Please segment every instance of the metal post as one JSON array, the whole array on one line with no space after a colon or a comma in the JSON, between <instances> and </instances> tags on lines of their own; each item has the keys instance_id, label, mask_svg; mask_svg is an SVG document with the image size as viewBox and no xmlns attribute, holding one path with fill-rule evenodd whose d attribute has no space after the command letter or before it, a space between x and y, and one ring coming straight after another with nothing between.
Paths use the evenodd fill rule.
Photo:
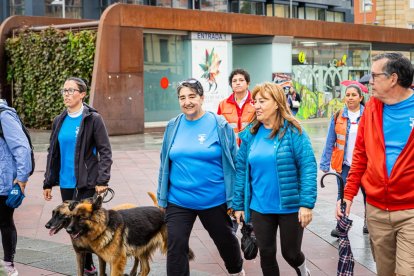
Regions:
<instances>
[{"instance_id":1,"label":"metal post","mask_svg":"<svg viewBox=\"0 0 414 276\"><path fill-rule=\"evenodd\" d=\"M290 16L288 17L293 18L293 17L292 10L293 12L292 5L292 0L290 0Z\"/></svg>"},{"instance_id":2,"label":"metal post","mask_svg":"<svg viewBox=\"0 0 414 276\"><path fill-rule=\"evenodd\" d=\"M62 17L65 18L65 0L62 0Z\"/></svg>"}]
</instances>

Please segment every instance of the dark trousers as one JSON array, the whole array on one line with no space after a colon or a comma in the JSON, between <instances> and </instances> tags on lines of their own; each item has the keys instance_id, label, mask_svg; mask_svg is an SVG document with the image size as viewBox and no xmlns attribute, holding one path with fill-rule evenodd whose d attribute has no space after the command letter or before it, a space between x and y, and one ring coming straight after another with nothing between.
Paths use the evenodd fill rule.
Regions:
<instances>
[{"instance_id":1,"label":"dark trousers","mask_svg":"<svg viewBox=\"0 0 414 276\"><path fill-rule=\"evenodd\" d=\"M60 189L61 193L62 201L69 200L80 200L91 197L95 194L95 189L80 189L78 190L74 188L72 189L64 189ZM85 255L85 259L84 268L88 269L88 270L92 268L93 262L92 254L90 253L86 253Z\"/></svg>"},{"instance_id":2,"label":"dark trousers","mask_svg":"<svg viewBox=\"0 0 414 276\"><path fill-rule=\"evenodd\" d=\"M7 196L0 196L0 229L4 254L4 261L13 263L16 250L17 238L17 233L13 218L14 209L7 206L6 204Z\"/></svg>"},{"instance_id":3,"label":"dark trousers","mask_svg":"<svg viewBox=\"0 0 414 276\"><path fill-rule=\"evenodd\" d=\"M280 228L280 240L282 256L287 262L300 275L298 267L304 263L305 257L301 250L301 247L303 235L303 230L298 221L298 213L288 214L262 214L252 210L252 221L260 254L260 259L262 271L264 276L276 276L280 275L276 255L277 251L276 246L277 229Z\"/></svg>"},{"instance_id":4,"label":"dark trousers","mask_svg":"<svg viewBox=\"0 0 414 276\"><path fill-rule=\"evenodd\" d=\"M342 171L341 174L342 178L344 181L344 188L346 185L347 181L347 177L349 173L350 169L350 166L344 164L342 167ZM364 189L361 185L361 191L363 195L364 205L365 207L366 205L366 194ZM337 179L338 191L338 195L337 199L338 201L341 197L340 196L340 184L339 179Z\"/></svg>"},{"instance_id":5,"label":"dark trousers","mask_svg":"<svg viewBox=\"0 0 414 276\"><path fill-rule=\"evenodd\" d=\"M230 218L227 214L227 209L226 204L204 210L196 210L184 208L173 204L169 204L166 210L166 221L168 232L167 274L169 276L186 276L190 274L188 254L189 250L189 238L195 221L198 216L202 224L213 240L225 264L226 268L230 274L242 271L243 260L241 256L240 246L236 237L232 232L232 223Z\"/></svg>"}]
</instances>

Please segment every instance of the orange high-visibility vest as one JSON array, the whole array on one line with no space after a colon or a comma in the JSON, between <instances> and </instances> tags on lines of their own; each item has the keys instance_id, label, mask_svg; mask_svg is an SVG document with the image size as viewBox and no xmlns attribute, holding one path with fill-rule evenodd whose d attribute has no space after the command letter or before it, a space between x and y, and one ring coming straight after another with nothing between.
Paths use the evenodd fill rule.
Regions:
<instances>
[{"instance_id":1,"label":"orange high-visibility vest","mask_svg":"<svg viewBox=\"0 0 414 276\"><path fill-rule=\"evenodd\" d=\"M341 173L344 159L344 151L346 143L346 136L348 119L343 117L342 116L343 112L343 108L339 113L337 117L335 119L335 129L336 137L337 137L335 145L333 149L331 160L331 166L337 173Z\"/></svg>"},{"instance_id":2,"label":"orange high-visibility vest","mask_svg":"<svg viewBox=\"0 0 414 276\"><path fill-rule=\"evenodd\" d=\"M238 137L238 133L242 131L251 121L255 113L255 109L251 101L251 95L249 90L248 92L248 96L244 104L241 109L239 107L237 103L234 99L234 94L230 95L227 99L222 100L219 105L218 112L219 115L223 115L229 124L233 129L236 135L238 145L240 145L240 140Z\"/></svg>"}]
</instances>

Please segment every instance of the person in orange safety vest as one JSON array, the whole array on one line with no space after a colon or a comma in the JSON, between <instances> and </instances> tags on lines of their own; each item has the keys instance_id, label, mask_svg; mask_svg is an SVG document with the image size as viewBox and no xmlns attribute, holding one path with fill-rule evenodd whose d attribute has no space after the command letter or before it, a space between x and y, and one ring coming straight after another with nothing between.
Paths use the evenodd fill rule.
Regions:
<instances>
[{"instance_id":1,"label":"person in orange safety vest","mask_svg":"<svg viewBox=\"0 0 414 276\"><path fill-rule=\"evenodd\" d=\"M364 110L362 90L358 85L352 84L346 87L344 102L345 101L346 106L338 112L332 116L325 145L321 159L320 168L325 173L329 171L330 167L337 173L340 173L346 185L346 180L352 161L353 151L355 144L359 121L362 115ZM331 236L338 238L339 236L337 230L333 229L331 232ZM365 221L363 228L363 233L369 233ZM340 198L339 189L339 180L338 183L338 199ZM365 191L362 189L365 205Z\"/></svg>"},{"instance_id":2,"label":"person in orange safety vest","mask_svg":"<svg viewBox=\"0 0 414 276\"><path fill-rule=\"evenodd\" d=\"M223 115L233 129L236 135L238 145L240 145L240 140L238 137L238 133L242 131L251 121L255 112L254 106L252 104L252 100L250 91L248 89L250 82L250 76L248 72L243 69L236 69L231 72L229 79L229 83L233 91L233 92L228 98L221 101L219 105L217 113L220 115Z\"/></svg>"}]
</instances>

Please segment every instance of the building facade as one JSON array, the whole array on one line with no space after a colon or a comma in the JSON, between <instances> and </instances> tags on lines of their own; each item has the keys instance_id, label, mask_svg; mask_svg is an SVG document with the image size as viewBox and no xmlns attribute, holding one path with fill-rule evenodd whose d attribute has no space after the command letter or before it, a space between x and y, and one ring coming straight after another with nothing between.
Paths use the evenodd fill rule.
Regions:
<instances>
[{"instance_id":1,"label":"building facade","mask_svg":"<svg viewBox=\"0 0 414 276\"><path fill-rule=\"evenodd\" d=\"M357 80L369 72L372 53L380 51L402 51L413 60L414 36L412 30L309 20L291 19L240 14L120 4L106 9L99 20L98 36L91 88L90 102L103 116L111 134L143 133L145 127L169 120L180 112L176 92L178 82L193 76L201 81L205 90L205 108L216 112L218 102L231 93L227 78L233 68L242 67L251 72L251 87L265 81L291 80L303 99L298 115L302 119L329 116L337 104L341 104L344 88L341 82L345 80ZM0 47L4 38L11 34L11 30L20 26L35 24L34 20L47 20L47 25L53 24L59 29L59 18L28 17L11 17L0 26ZM0 70L1 92L6 98L12 96L6 84L5 64ZM63 28L67 23L61 22Z\"/></svg>"},{"instance_id":2,"label":"building facade","mask_svg":"<svg viewBox=\"0 0 414 276\"><path fill-rule=\"evenodd\" d=\"M414 29L414 0L355 0L354 4L355 24L363 24L401 28Z\"/></svg>"},{"instance_id":3,"label":"building facade","mask_svg":"<svg viewBox=\"0 0 414 276\"><path fill-rule=\"evenodd\" d=\"M80 19L99 19L103 11L110 5L115 3L134 4L185 9L190 9L230 13L239 13L302 19L327 21L332 22L353 22L353 9L351 0L305 0L301 1L277 0L2 0L0 5L0 22L6 18L13 15L43 16L75 18Z\"/></svg>"}]
</instances>

